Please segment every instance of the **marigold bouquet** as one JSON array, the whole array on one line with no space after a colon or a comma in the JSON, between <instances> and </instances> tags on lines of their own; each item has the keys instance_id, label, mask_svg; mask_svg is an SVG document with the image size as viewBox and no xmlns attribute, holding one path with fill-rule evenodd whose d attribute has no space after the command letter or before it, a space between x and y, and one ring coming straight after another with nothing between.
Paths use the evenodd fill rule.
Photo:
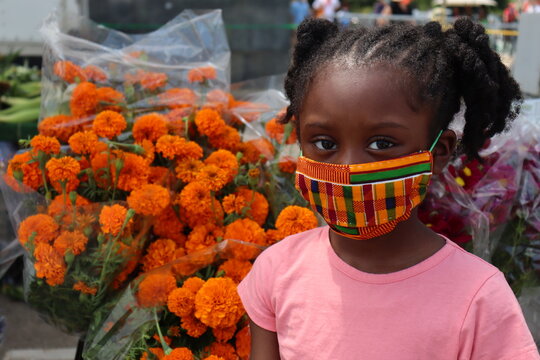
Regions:
<instances>
[{"instance_id":1,"label":"marigold bouquet","mask_svg":"<svg viewBox=\"0 0 540 360\"><path fill-rule=\"evenodd\" d=\"M25 150L12 158L5 169L3 187L20 242L27 252L25 289L27 301L53 323L69 332L85 335L92 321L92 337L115 306L129 280L172 262L175 272L164 282L151 275L142 275L130 285L141 309L162 307L162 302L154 302L159 285L169 290L183 285L186 276L201 270L197 277L212 284L225 281L231 293L259 249L294 233L314 227L318 224L310 210L290 205L303 204L294 190L293 176L297 152L294 129L279 122L280 112L286 104L282 93L258 82L237 85L241 98L228 92L229 52L219 11L198 14L187 11L156 32L135 40L126 35L88 24L77 29L87 29L90 40L60 31L53 17L43 28L47 46L44 59L42 119L38 125L39 135L21 142ZM218 258L205 256L209 250L223 246L229 253ZM235 316L228 326L205 324L216 331L230 329L241 320ZM140 355L139 347L155 346L146 339L129 352ZM174 314L161 311L165 323ZM185 345L201 353L195 342ZM203 315L191 315L192 320L203 321ZM94 43L104 37L105 43ZM175 43L180 37L182 46Z\"/></svg>"},{"instance_id":2,"label":"marigold bouquet","mask_svg":"<svg viewBox=\"0 0 540 360\"><path fill-rule=\"evenodd\" d=\"M248 359L250 352L250 335L246 314L236 290L237 284L245 277L252 267L252 261L264 247L255 243L233 240L226 240L174 260L168 264L145 273L132 282L108 317L102 324L97 323L88 339L84 357L88 359L218 359ZM304 231L317 226L317 219L310 209L296 206L288 206L280 214L276 222L277 230L289 234ZM246 218L226 225L225 238L235 233L249 233L255 237L258 232Z\"/></svg>"}]
</instances>

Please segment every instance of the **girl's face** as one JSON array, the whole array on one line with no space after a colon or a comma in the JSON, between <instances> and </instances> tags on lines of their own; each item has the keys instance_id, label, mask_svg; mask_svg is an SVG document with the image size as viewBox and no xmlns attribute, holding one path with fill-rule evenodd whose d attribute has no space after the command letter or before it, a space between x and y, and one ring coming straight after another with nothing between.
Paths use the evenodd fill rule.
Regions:
<instances>
[{"instance_id":1,"label":"girl's face","mask_svg":"<svg viewBox=\"0 0 540 360\"><path fill-rule=\"evenodd\" d=\"M417 108L409 101L413 97L405 92L415 90L406 88L407 83L403 73L383 67L350 69L341 69L335 65L329 65L324 71L316 76L304 100L299 119L300 144L304 156L316 161L339 164L359 164L385 160L411 154L423 150L428 150L434 140L430 125L434 115L432 109L425 106ZM445 130L434 151L434 173L440 172L447 162L455 144L455 133Z\"/></svg>"}]
</instances>

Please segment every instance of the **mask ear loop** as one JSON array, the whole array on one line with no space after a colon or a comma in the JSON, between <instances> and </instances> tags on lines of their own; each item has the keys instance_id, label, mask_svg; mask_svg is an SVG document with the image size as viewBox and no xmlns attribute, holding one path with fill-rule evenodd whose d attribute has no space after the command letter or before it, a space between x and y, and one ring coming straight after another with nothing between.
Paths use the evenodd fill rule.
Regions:
<instances>
[{"instance_id":1,"label":"mask ear loop","mask_svg":"<svg viewBox=\"0 0 540 360\"><path fill-rule=\"evenodd\" d=\"M438 142L443 132L443 130L441 130L434 141L429 150L429 152L432 152L434 148Z\"/></svg>"}]
</instances>

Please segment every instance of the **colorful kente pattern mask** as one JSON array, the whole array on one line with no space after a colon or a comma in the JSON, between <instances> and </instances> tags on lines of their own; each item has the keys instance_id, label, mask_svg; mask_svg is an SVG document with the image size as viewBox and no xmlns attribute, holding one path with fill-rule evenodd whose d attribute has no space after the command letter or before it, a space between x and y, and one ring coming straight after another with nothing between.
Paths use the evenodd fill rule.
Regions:
<instances>
[{"instance_id":1,"label":"colorful kente pattern mask","mask_svg":"<svg viewBox=\"0 0 540 360\"><path fill-rule=\"evenodd\" d=\"M298 159L296 177L296 186L302 195L325 220L333 231L347 237L361 240L377 237L391 232L398 223L409 218L413 209L424 199L432 173L432 151L423 151L408 156L377 162L353 165L332 164L313 161L302 156Z\"/></svg>"}]
</instances>

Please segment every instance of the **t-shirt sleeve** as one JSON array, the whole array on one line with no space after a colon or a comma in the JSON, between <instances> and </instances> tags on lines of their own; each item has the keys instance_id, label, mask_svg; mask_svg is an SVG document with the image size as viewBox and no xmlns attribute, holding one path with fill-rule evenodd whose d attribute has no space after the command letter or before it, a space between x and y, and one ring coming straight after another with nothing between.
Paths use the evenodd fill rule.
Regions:
<instances>
[{"instance_id":1,"label":"t-shirt sleeve","mask_svg":"<svg viewBox=\"0 0 540 360\"><path fill-rule=\"evenodd\" d=\"M276 273L273 268L271 259L266 254L267 250L258 257L249 273L238 286L238 292L248 315L253 322L264 329L271 331L276 332L276 324L275 313L271 298L274 279L272 275Z\"/></svg>"},{"instance_id":2,"label":"t-shirt sleeve","mask_svg":"<svg viewBox=\"0 0 540 360\"><path fill-rule=\"evenodd\" d=\"M463 324L460 336L460 345L459 360L540 360L540 355L528 328L518 302L501 272L498 272L487 280L479 290L471 303Z\"/></svg>"}]
</instances>

